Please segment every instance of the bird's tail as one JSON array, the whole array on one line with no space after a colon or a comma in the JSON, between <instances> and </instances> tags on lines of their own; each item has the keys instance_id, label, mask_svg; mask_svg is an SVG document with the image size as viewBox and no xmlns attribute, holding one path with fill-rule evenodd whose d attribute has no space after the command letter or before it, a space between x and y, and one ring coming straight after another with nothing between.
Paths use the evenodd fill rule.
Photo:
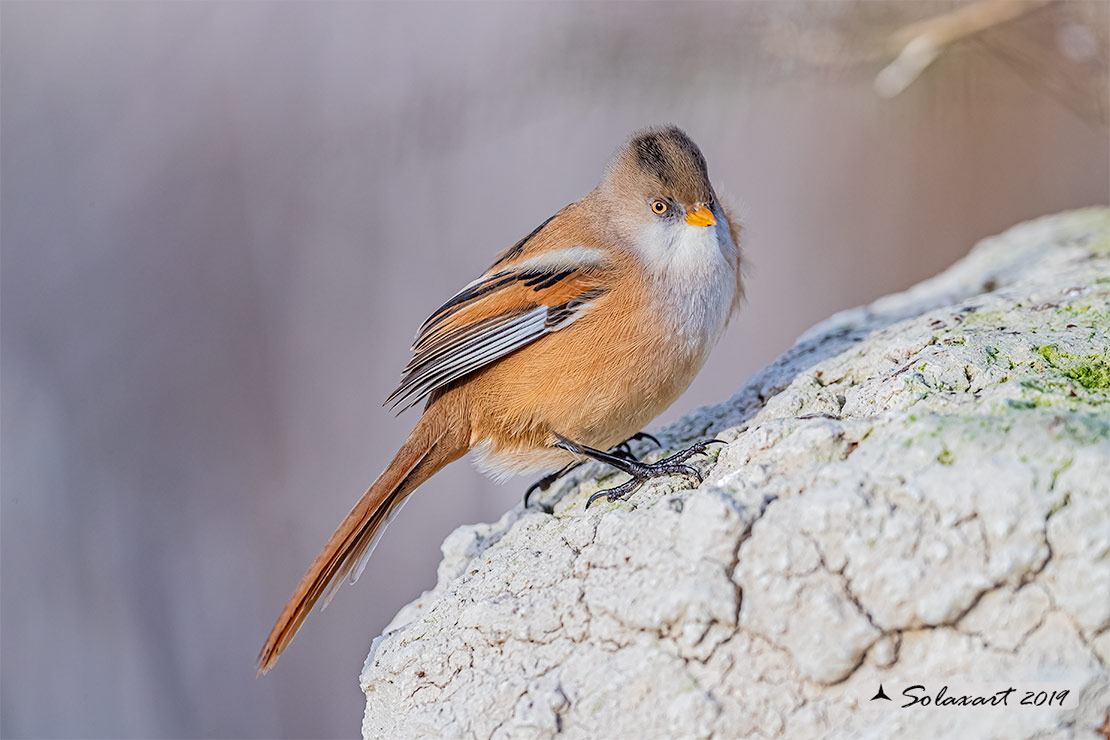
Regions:
<instances>
[{"instance_id":1,"label":"bird's tail","mask_svg":"<svg viewBox=\"0 0 1110 740\"><path fill-rule=\"evenodd\" d=\"M258 657L258 671L265 674L276 662L322 594L325 606L346 578L353 582L357 579L390 519L408 495L432 475L467 452L469 445L469 430L457 428L458 414L447 414L446 403L432 403L392 461L346 517L305 574L274 625Z\"/></svg>"}]
</instances>

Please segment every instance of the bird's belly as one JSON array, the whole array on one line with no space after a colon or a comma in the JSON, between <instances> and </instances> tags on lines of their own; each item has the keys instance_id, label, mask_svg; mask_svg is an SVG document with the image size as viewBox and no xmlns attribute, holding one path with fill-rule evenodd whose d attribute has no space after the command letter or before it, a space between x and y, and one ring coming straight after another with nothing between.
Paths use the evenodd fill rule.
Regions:
<instances>
[{"instance_id":1,"label":"bird's belly","mask_svg":"<svg viewBox=\"0 0 1110 740\"><path fill-rule=\"evenodd\" d=\"M498 479L512 474L556 469L575 459L571 454L552 447L555 433L584 445L603 450L634 435L668 407L687 389L708 356L711 341L690 351L696 342L679 341L663 327L638 327L602 334L586 320L506 357L468 385L473 447L478 468Z\"/></svg>"}]
</instances>

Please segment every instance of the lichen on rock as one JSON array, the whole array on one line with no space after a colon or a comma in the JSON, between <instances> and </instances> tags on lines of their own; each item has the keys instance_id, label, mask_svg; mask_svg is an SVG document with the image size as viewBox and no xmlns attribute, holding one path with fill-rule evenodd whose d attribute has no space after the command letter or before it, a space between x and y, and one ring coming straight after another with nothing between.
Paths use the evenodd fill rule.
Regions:
<instances>
[{"instance_id":1,"label":"lichen on rock","mask_svg":"<svg viewBox=\"0 0 1110 740\"><path fill-rule=\"evenodd\" d=\"M579 738L892 737L1097 738L1110 699L1110 209L1092 208L1039 219L982 242L951 269L904 292L837 315L814 328L724 404L696 411L659 435L670 448L711 434L728 444L699 461L706 480L694 490L682 478L653 481L624 502L583 507L589 495L620 480L603 466L588 464L546 494L545 508L513 509L497 523L461 527L445 541L436 587L402 610L371 650L360 681L368 699L362 728L366 738ZM1009 686L1069 690L1063 706L1020 706L1020 690L1003 707L903 706L917 684L933 696L944 685L990 695ZM869 701L881 683L892 701Z\"/></svg>"}]
</instances>

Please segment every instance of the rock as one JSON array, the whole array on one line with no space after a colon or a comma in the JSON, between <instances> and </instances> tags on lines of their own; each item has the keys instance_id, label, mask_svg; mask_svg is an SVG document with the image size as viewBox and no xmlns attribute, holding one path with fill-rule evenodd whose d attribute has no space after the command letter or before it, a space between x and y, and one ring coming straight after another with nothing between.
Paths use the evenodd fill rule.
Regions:
<instances>
[{"instance_id":1,"label":"rock","mask_svg":"<svg viewBox=\"0 0 1110 740\"><path fill-rule=\"evenodd\" d=\"M1097 738L1110 698L1110 209L1087 209L1032 221L979 244L962 262L909 290L835 316L815 328L725 404L696 412L659 435L669 449L711 435L729 443L698 462L706 479L696 490L680 478L654 481L625 501L583 509L588 495L621 479L599 465L588 465L545 494L547 510L516 508L496 523L462 527L446 539L437 587L403 609L374 645L360 680L368 701L362 730L366 738L519 738L900 737ZM953 697L999 697L1006 706L950 706ZM1069 692L1062 703L1022 706L1041 691ZM871 700L881 683L891 701Z\"/></svg>"}]
</instances>

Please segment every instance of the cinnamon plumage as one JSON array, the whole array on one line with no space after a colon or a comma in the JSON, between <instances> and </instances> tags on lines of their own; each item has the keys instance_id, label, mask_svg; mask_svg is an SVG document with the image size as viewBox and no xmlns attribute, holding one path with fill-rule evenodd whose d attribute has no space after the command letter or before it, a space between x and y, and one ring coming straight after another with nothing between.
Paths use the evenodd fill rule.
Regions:
<instances>
[{"instance_id":1,"label":"cinnamon plumage","mask_svg":"<svg viewBox=\"0 0 1110 740\"><path fill-rule=\"evenodd\" d=\"M408 495L446 465L472 450L479 468L498 479L522 472L555 470L586 458L599 459L631 475L627 483L591 497L623 498L651 476L696 473L682 462L705 449L705 442L658 462L648 464L608 450L632 436L676 400L698 373L743 297L738 226L716 197L702 152L681 129L668 127L639 132L617 151L598 186L584 198L563 208L499 257L483 275L466 286L435 311L420 328L400 385L386 402L403 409L426 400L423 413L407 441L324 546L284 608L258 657L260 672L270 669L320 598L330 599L344 579L356 580L390 518Z\"/></svg>"}]
</instances>

